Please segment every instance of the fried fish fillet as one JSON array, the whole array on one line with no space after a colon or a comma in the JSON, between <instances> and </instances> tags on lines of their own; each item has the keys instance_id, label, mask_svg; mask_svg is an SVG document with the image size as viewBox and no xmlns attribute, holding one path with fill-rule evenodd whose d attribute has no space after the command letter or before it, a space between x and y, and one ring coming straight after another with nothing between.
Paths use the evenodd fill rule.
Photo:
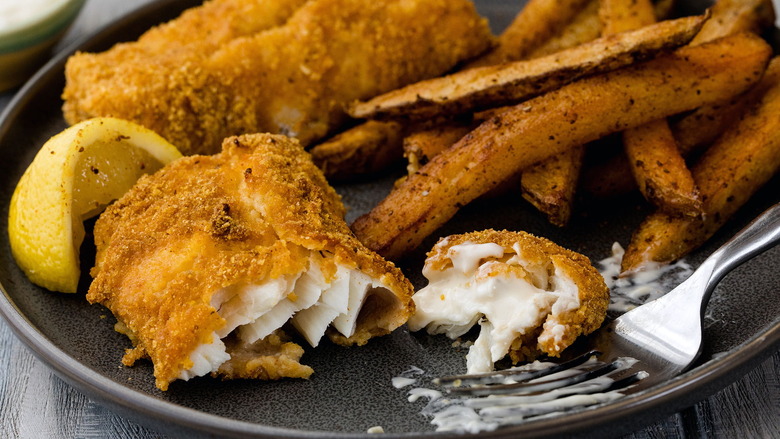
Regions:
<instances>
[{"instance_id":1,"label":"fried fish fillet","mask_svg":"<svg viewBox=\"0 0 780 439\"><path fill-rule=\"evenodd\" d=\"M603 323L609 301L609 292L602 277L585 256L565 249L546 239L521 232L486 230L442 238L428 255L423 271L430 284L412 296L417 308L409 321L410 330L415 331L425 328L432 334L444 333L453 338L463 335L478 323L481 327L479 336L470 349L467 358L468 373L491 372L494 363L509 354L514 362L530 360L541 354L557 356L579 336L596 330Z\"/></svg>"},{"instance_id":2,"label":"fried fish fillet","mask_svg":"<svg viewBox=\"0 0 780 439\"><path fill-rule=\"evenodd\" d=\"M207 58L225 44L238 38L249 36L284 24L307 0L266 1L250 0L211 0L200 6L185 11L176 19L151 28L136 41L117 44L108 51L100 53L77 53L68 60L66 67L66 84L63 94L63 112L67 121L72 124L102 114L123 115L125 119L143 120L157 118L157 125L163 125L185 116L182 112L199 110L198 105L205 104L198 96L195 80Z\"/></svg>"},{"instance_id":3,"label":"fried fish fillet","mask_svg":"<svg viewBox=\"0 0 780 439\"><path fill-rule=\"evenodd\" d=\"M221 39L206 56L198 45L184 46L170 54L153 54L151 65L143 48L145 36L137 43L130 43L101 54L77 54L67 62L64 113L69 124L94 116L112 116L132 120L161 134L186 154L217 152L222 139L230 135L252 132L274 132L296 137L305 145L325 135L346 120L344 108L349 102L370 97L448 71L458 63L481 53L492 44L493 39L486 21L477 14L473 4L467 0L310 0L296 10L284 24L251 34ZM210 38L196 27L174 21L167 26L186 30L169 33L177 38ZM254 0L269 8L286 0ZM162 44L167 38L158 37L154 44Z\"/></svg>"},{"instance_id":4,"label":"fried fish fillet","mask_svg":"<svg viewBox=\"0 0 780 439\"><path fill-rule=\"evenodd\" d=\"M413 309L411 284L395 266L364 247L351 233L343 219L344 209L339 198L298 142L280 135L258 134L225 139L222 152L213 156L194 156L180 159L151 176L142 177L135 187L103 213L95 225L96 263L87 299L107 306L118 320L117 330L128 335L134 344L122 360L127 366L144 357L152 359L157 386L164 391L172 381L207 374L229 378L253 378L308 377L313 370L299 362L304 349L289 340L281 327L289 323L314 347L325 333L338 345L365 344L371 337L385 334L405 323Z\"/></svg>"}]
</instances>

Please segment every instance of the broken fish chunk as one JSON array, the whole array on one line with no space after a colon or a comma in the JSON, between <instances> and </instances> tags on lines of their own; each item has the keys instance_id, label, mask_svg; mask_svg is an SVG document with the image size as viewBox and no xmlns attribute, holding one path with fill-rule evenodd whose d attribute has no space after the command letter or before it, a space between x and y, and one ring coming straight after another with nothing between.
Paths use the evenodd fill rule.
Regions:
<instances>
[{"instance_id":1,"label":"broken fish chunk","mask_svg":"<svg viewBox=\"0 0 780 439\"><path fill-rule=\"evenodd\" d=\"M227 378L277 379L284 377L307 378L314 371L299 361L304 349L290 340L296 329L310 345L316 346L325 334L338 345L363 345L372 337L386 334L405 323L413 310L412 286L399 269L365 247L353 236L343 219L344 205L297 141L280 135L255 134L225 139L222 152L212 156L191 156L176 161L150 176L141 177L136 186L104 212L95 225L96 264L91 273L94 278L87 295L88 301L106 306L117 318L116 330L129 336L134 347L128 350L122 362L129 366L142 357L152 359L157 386L165 391L172 381L210 374Z\"/></svg>"},{"instance_id":2,"label":"broken fish chunk","mask_svg":"<svg viewBox=\"0 0 780 439\"><path fill-rule=\"evenodd\" d=\"M580 335L591 333L603 323L609 301L609 292L602 277L585 256L565 249L550 241L524 232L487 230L446 237L440 240L428 254L423 271L430 284L414 294L415 311L408 323L410 331L425 329L432 334L444 334L453 339L465 334L476 324L480 324L480 333L466 356L468 373L488 372L494 370L494 363L509 355L513 362L530 361L543 354L556 357Z\"/></svg>"}]
</instances>

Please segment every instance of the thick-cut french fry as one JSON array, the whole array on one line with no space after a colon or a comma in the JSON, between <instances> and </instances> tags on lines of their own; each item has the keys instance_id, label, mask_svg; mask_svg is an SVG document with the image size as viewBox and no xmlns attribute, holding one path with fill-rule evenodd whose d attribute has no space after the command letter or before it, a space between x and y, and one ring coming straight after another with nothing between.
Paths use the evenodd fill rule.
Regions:
<instances>
[{"instance_id":1,"label":"thick-cut french fry","mask_svg":"<svg viewBox=\"0 0 780 439\"><path fill-rule=\"evenodd\" d=\"M573 19L573 20L560 30L560 32L550 38L529 53L527 59L532 59L558 52L596 39L601 36L602 27L598 16L599 0L592 0L585 5Z\"/></svg>"},{"instance_id":2,"label":"thick-cut french fry","mask_svg":"<svg viewBox=\"0 0 780 439\"><path fill-rule=\"evenodd\" d=\"M704 106L671 123L670 127L680 153L685 156L695 153L712 144L722 133L727 128L737 121L746 110L761 98L771 86L780 81L780 71L768 68L763 79L748 92L742 95L736 96L724 103ZM580 183L580 190L597 199L605 199L626 194L636 188L636 182L632 174L626 154L622 153L585 167Z\"/></svg>"},{"instance_id":3,"label":"thick-cut french fry","mask_svg":"<svg viewBox=\"0 0 780 439\"><path fill-rule=\"evenodd\" d=\"M602 35L602 22L599 17L600 0L591 0L561 32L546 41L537 48L529 53L528 59L544 56L565 49L594 40ZM661 0L654 3L653 7L655 15L658 21L668 18L673 8L674 0Z\"/></svg>"},{"instance_id":4,"label":"thick-cut french fry","mask_svg":"<svg viewBox=\"0 0 780 439\"><path fill-rule=\"evenodd\" d=\"M748 31L759 33L774 23L775 13L771 0L720 0L711 8L712 16L693 40L692 45L699 44L737 32ZM674 126L674 135L683 154L690 152L715 140L741 113L749 99L736 98L728 102L703 107L682 119ZM756 92L762 94L767 90L761 90Z\"/></svg>"},{"instance_id":5,"label":"thick-cut french fry","mask_svg":"<svg viewBox=\"0 0 780 439\"><path fill-rule=\"evenodd\" d=\"M627 130L622 135L626 154L631 171L642 194L651 203L668 212L687 215L701 215L701 205L693 178L679 150L666 119L654 121L646 125ZM600 16L606 33L622 32L655 23L655 14L650 0L601 0Z\"/></svg>"},{"instance_id":6,"label":"thick-cut french fry","mask_svg":"<svg viewBox=\"0 0 780 439\"><path fill-rule=\"evenodd\" d=\"M352 104L349 114L358 118L408 118L421 119L450 114L460 114L473 110L519 102L582 77L616 69L682 45L690 41L706 20L706 16L695 16L662 22L633 31L609 36L547 56L531 60L470 69L439 78L423 81L376 97L368 101Z\"/></svg>"},{"instance_id":7,"label":"thick-cut french fry","mask_svg":"<svg viewBox=\"0 0 780 439\"><path fill-rule=\"evenodd\" d=\"M419 245L422 240L451 218L461 207L497 185L511 175L551 156L606 135L713 102L721 101L742 92L760 78L772 50L761 38L748 34L740 34L693 48L686 47L668 55L612 72L584 79L521 104L482 124L454 145L436 157L394 190L370 212L357 219L352 226L357 237L370 248L389 258L397 258Z\"/></svg>"},{"instance_id":8,"label":"thick-cut french fry","mask_svg":"<svg viewBox=\"0 0 780 439\"><path fill-rule=\"evenodd\" d=\"M623 259L622 271L640 270L648 262L665 263L679 259L695 249L708 239L765 183L780 170L780 81L776 81L757 105L738 122L730 127L702 157L693 169L694 177L702 193L704 215L700 218L670 216L662 211L651 214L640 226L632 238ZM770 70L780 70L780 57L771 62Z\"/></svg>"},{"instance_id":9,"label":"thick-cut french fry","mask_svg":"<svg viewBox=\"0 0 780 439\"><path fill-rule=\"evenodd\" d=\"M713 143L727 127L737 120L748 106L756 101L756 96L761 96L766 90L753 89L745 95L735 97L727 102L702 107L682 117L670 125L680 151L684 155L695 152Z\"/></svg>"},{"instance_id":10,"label":"thick-cut french fry","mask_svg":"<svg viewBox=\"0 0 780 439\"><path fill-rule=\"evenodd\" d=\"M694 180L678 147L666 120L662 119L623 132L623 142L632 172L642 194L648 201L671 214L697 216L701 215L701 203Z\"/></svg>"},{"instance_id":11,"label":"thick-cut french fry","mask_svg":"<svg viewBox=\"0 0 780 439\"><path fill-rule=\"evenodd\" d=\"M492 51L469 64L465 68L494 65L506 62L520 60L528 57L530 53L543 43L559 33L560 29L573 20L580 10L584 7L588 0L530 0L523 8L513 21L498 38L498 44Z\"/></svg>"},{"instance_id":12,"label":"thick-cut french fry","mask_svg":"<svg viewBox=\"0 0 780 439\"><path fill-rule=\"evenodd\" d=\"M691 45L699 44L735 33L745 31L759 33L772 24L775 16L770 0L719 0L711 10L711 16L691 43ZM753 98L734 97L727 101L704 106L684 117L671 127L681 153L685 155L712 142L738 117L746 102L751 102ZM628 161L625 156L617 156L613 160L590 169L585 168L582 184L584 190L597 198L606 198L626 193L635 188L630 178L631 173L628 167Z\"/></svg>"},{"instance_id":13,"label":"thick-cut french fry","mask_svg":"<svg viewBox=\"0 0 780 439\"><path fill-rule=\"evenodd\" d=\"M406 136L403 140L403 149L404 155L409 160L409 164L407 168L410 174L416 172L419 168L427 163L434 157L457 142L457 141L474 128L474 124L470 122L461 122L453 121L446 124L413 131Z\"/></svg>"},{"instance_id":14,"label":"thick-cut french fry","mask_svg":"<svg viewBox=\"0 0 780 439\"><path fill-rule=\"evenodd\" d=\"M554 225L563 226L567 223L571 213L584 153L584 146L564 152L528 169L523 172L521 183L524 198L547 216L549 221ZM652 4L649 0L599 0L596 13L604 36L635 29L655 22L655 14Z\"/></svg>"},{"instance_id":15,"label":"thick-cut french fry","mask_svg":"<svg viewBox=\"0 0 780 439\"><path fill-rule=\"evenodd\" d=\"M600 35L600 24L596 13L599 0L590 0L585 8L578 12L572 21L559 30L554 28L561 26L564 16L557 12L558 1L530 1L499 39L499 46L493 51L470 64L466 68L488 65L496 60L509 57L509 51L513 51L512 60L519 60L521 55L528 54L527 58L535 58L593 40ZM474 124L466 124L455 121L430 128L411 132L404 140L404 154L408 160L407 171L412 174L433 157L453 144L469 131L474 128ZM474 114L473 120L481 122L507 108L493 108ZM516 37L521 31L534 33L522 38ZM534 48L544 37L549 39L538 48ZM535 31L544 21L544 32ZM558 32L552 38L548 38L552 32ZM573 9L577 6L572 3L567 5ZM528 22L534 23L533 27L527 27Z\"/></svg>"},{"instance_id":16,"label":"thick-cut french fry","mask_svg":"<svg viewBox=\"0 0 780 439\"><path fill-rule=\"evenodd\" d=\"M570 217L576 188L585 149L582 145L563 152L550 158L523 171L521 178L522 196L547 217L551 224L561 227L565 226Z\"/></svg>"},{"instance_id":17,"label":"thick-cut french fry","mask_svg":"<svg viewBox=\"0 0 780 439\"><path fill-rule=\"evenodd\" d=\"M389 122L368 121L343 132L326 141L315 146L309 151L315 164L321 169L327 178L335 180L344 180L359 176L372 174L382 170L402 157L402 150L403 128L399 123Z\"/></svg>"},{"instance_id":18,"label":"thick-cut french fry","mask_svg":"<svg viewBox=\"0 0 780 439\"><path fill-rule=\"evenodd\" d=\"M718 0L711 9L712 17L690 44L699 44L737 32L748 31L759 33L764 29L772 25L775 20L775 12L771 0Z\"/></svg>"},{"instance_id":19,"label":"thick-cut french fry","mask_svg":"<svg viewBox=\"0 0 780 439\"><path fill-rule=\"evenodd\" d=\"M530 167L523 172L520 181L522 196L547 217L552 224L563 227L570 217L581 164L581 157L585 148L576 148L564 152L541 163ZM531 53L531 58L544 56L591 41L601 36L602 25L598 15L600 0L593 0L556 36Z\"/></svg>"},{"instance_id":20,"label":"thick-cut french fry","mask_svg":"<svg viewBox=\"0 0 780 439\"><path fill-rule=\"evenodd\" d=\"M633 30L656 22L655 12L651 0L600 0L599 9L599 17L603 26L603 35L608 35Z\"/></svg>"}]
</instances>

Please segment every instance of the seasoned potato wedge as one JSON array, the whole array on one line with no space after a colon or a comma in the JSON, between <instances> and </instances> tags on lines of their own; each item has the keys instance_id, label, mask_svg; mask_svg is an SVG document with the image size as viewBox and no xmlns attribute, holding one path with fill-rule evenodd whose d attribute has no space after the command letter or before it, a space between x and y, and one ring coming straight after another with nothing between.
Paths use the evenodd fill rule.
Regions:
<instances>
[{"instance_id":1,"label":"seasoned potato wedge","mask_svg":"<svg viewBox=\"0 0 780 439\"><path fill-rule=\"evenodd\" d=\"M357 219L352 227L358 238L370 248L389 258L397 258L419 245L421 241L449 219L462 207L515 173L556 154L606 135L713 102L722 101L742 92L760 78L772 50L761 38L748 34L739 34L696 47L685 47L671 54L616 71L584 79L521 104L487 121L435 158L393 191L371 211Z\"/></svg>"},{"instance_id":2,"label":"seasoned potato wedge","mask_svg":"<svg viewBox=\"0 0 780 439\"><path fill-rule=\"evenodd\" d=\"M603 34L608 35L637 29L651 24L656 22L655 12L651 0L601 0L599 3L599 17L603 26Z\"/></svg>"},{"instance_id":3,"label":"seasoned potato wedge","mask_svg":"<svg viewBox=\"0 0 780 439\"><path fill-rule=\"evenodd\" d=\"M737 119L747 106L763 94L766 89L752 91L746 96L735 96L726 101L703 106L671 124L671 128L680 153L684 156L711 144L733 121ZM711 10L711 17L690 44L699 44L739 32L747 31L759 33L773 24L775 13L769 0L719 0ZM607 198L627 193L637 187L632 183L629 161L623 154L609 161L584 170L582 181L583 190L589 194L598 198Z\"/></svg>"},{"instance_id":4,"label":"seasoned potato wedge","mask_svg":"<svg viewBox=\"0 0 780 439\"><path fill-rule=\"evenodd\" d=\"M703 25L702 29L692 41L692 45L699 44L739 32L746 31L760 33L774 24L775 14L771 0L720 0L711 8L712 14L711 19ZM681 152L685 154L711 143L744 111L748 102L755 100L754 96L746 99L736 98L726 102L703 107L683 118L673 127L675 137ZM767 90L759 90L755 92L762 96Z\"/></svg>"},{"instance_id":5,"label":"seasoned potato wedge","mask_svg":"<svg viewBox=\"0 0 780 439\"><path fill-rule=\"evenodd\" d=\"M693 178L677 146L666 119L659 119L648 124L627 130L622 135L627 161L638 187L645 198L653 204L666 211L688 215L699 215L701 206ZM655 23L655 14L650 0L601 0L600 14L606 33L622 32Z\"/></svg>"},{"instance_id":6,"label":"seasoned potato wedge","mask_svg":"<svg viewBox=\"0 0 780 439\"><path fill-rule=\"evenodd\" d=\"M693 45L703 43L735 33L745 31L760 33L765 29L773 24L775 20L775 12L771 0L717 0L711 10L711 18L692 41Z\"/></svg>"},{"instance_id":7,"label":"seasoned potato wedge","mask_svg":"<svg viewBox=\"0 0 780 439\"><path fill-rule=\"evenodd\" d=\"M642 194L648 201L671 214L697 216L701 215L701 203L694 180L678 147L666 120L662 119L623 132L623 142L632 172Z\"/></svg>"},{"instance_id":8,"label":"seasoned potato wedge","mask_svg":"<svg viewBox=\"0 0 780 439\"><path fill-rule=\"evenodd\" d=\"M522 196L547 217L551 224L561 227L566 225L571 215L573 202L585 150L584 146L579 146L563 152L526 169L522 172L521 181Z\"/></svg>"},{"instance_id":9,"label":"seasoned potato wedge","mask_svg":"<svg viewBox=\"0 0 780 439\"><path fill-rule=\"evenodd\" d=\"M381 171L394 162L398 161L402 156L403 126L395 122L368 121L343 132L326 141L315 146L309 151L315 164L320 168L328 179L335 180L345 180L364 175L369 175Z\"/></svg>"},{"instance_id":10,"label":"seasoned potato wedge","mask_svg":"<svg viewBox=\"0 0 780 439\"><path fill-rule=\"evenodd\" d=\"M613 70L688 43L698 31L706 20L706 16L695 16L662 22L633 31L609 36L547 56L530 60L466 70L443 77L422 81L376 97L370 100L353 104L349 111L352 116L358 118L389 118L400 117L418 119L448 114L459 114L477 109L515 103L588 75Z\"/></svg>"},{"instance_id":11,"label":"seasoned potato wedge","mask_svg":"<svg viewBox=\"0 0 780 439\"><path fill-rule=\"evenodd\" d=\"M311 149L314 160L330 179L347 180L380 171L394 160L398 152L400 125L389 121L387 126L375 121L359 125ZM488 65L525 58L529 51L534 51L543 42L563 32L563 27L569 28L573 16L578 14L586 0L531 0L498 38L496 47L466 66ZM425 153L440 150L451 145L466 132L455 124L450 128L443 124L431 129L412 132L403 144L407 144L404 155L408 157L410 172L416 171L419 162L433 156ZM596 38L597 34L585 40L569 36L566 40L570 46ZM590 3L597 4L599 0L589 0Z\"/></svg>"},{"instance_id":12,"label":"seasoned potato wedge","mask_svg":"<svg viewBox=\"0 0 780 439\"><path fill-rule=\"evenodd\" d=\"M530 0L498 38L498 44L493 50L466 66L468 68L493 65L528 58L532 51L561 32L563 28L573 21L589 0Z\"/></svg>"},{"instance_id":13,"label":"seasoned potato wedge","mask_svg":"<svg viewBox=\"0 0 780 439\"><path fill-rule=\"evenodd\" d=\"M448 123L427 128L411 131L403 140L403 149L404 155L408 160L407 169L411 175L437 155L454 144L474 128L473 123L469 122L452 121Z\"/></svg>"},{"instance_id":14,"label":"seasoned potato wedge","mask_svg":"<svg viewBox=\"0 0 780 439\"><path fill-rule=\"evenodd\" d=\"M703 106L673 123L671 128L678 147L683 156L709 145L743 112L747 105L753 102L767 90L755 90L745 97L735 96L726 101ZM692 41L691 45L699 44L739 32L746 31L760 33L774 22L775 13L770 0L719 0L711 10L711 18L703 25L702 29ZM585 168L582 183L584 191L598 198L607 198L629 192L636 187L630 178L629 162L625 155L621 155L608 162L597 165L591 169Z\"/></svg>"},{"instance_id":15,"label":"seasoned potato wedge","mask_svg":"<svg viewBox=\"0 0 780 439\"><path fill-rule=\"evenodd\" d=\"M528 55L528 59L544 56L594 40L601 36L602 28L598 15L599 4L600 0L591 0L559 33L546 41Z\"/></svg>"},{"instance_id":16,"label":"seasoned potato wedge","mask_svg":"<svg viewBox=\"0 0 780 439\"><path fill-rule=\"evenodd\" d=\"M702 194L704 215L700 217L683 217L670 215L660 211L652 214L641 224L633 236L624 256L622 266L623 271L639 270L649 262L660 263L672 262L686 255L709 239L750 197L780 169L780 58L775 58L768 69L766 77L770 79L772 85L759 102L736 123L730 127L702 157L693 168L693 174Z\"/></svg>"},{"instance_id":17,"label":"seasoned potato wedge","mask_svg":"<svg viewBox=\"0 0 780 439\"><path fill-rule=\"evenodd\" d=\"M524 171L521 182L523 197L545 215L552 224L562 227L566 225L571 214L575 194L578 184L584 151L584 145L552 157ZM602 0L597 2L596 17L599 21L602 35L608 35L637 29L655 22L655 15L652 4L649 0Z\"/></svg>"}]
</instances>

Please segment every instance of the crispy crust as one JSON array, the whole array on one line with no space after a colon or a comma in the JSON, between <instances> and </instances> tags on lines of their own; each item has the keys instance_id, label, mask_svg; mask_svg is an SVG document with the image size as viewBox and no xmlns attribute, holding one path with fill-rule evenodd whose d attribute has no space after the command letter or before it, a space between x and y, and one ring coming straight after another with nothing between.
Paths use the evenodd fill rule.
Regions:
<instances>
[{"instance_id":1,"label":"crispy crust","mask_svg":"<svg viewBox=\"0 0 780 439\"><path fill-rule=\"evenodd\" d=\"M96 116L112 116L130 120L154 130L174 144L185 154L216 154L223 137L250 132L273 132L294 136L306 145L323 137L346 120L343 106L357 99L365 99L410 83L441 74L488 49L493 39L486 21L477 14L473 4L466 0L381 0L368 2L360 0L311 0L296 9L286 7L287 0L260 1L277 20L246 34L235 33L212 44L181 44L176 38L210 41L209 34L190 22L176 20L167 26L178 31L154 41L155 46L164 47L167 39L181 50L148 52L142 43L124 44L101 54L79 54L67 62L64 114L69 123ZM264 21L254 16L238 17L235 21ZM215 21L225 20L220 15L213 15ZM290 14L277 13L277 8Z\"/></svg>"},{"instance_id":2,"label":"crispy crust","mask_svg":"<svg viewBox=\"0 0 780 439\"><path fill-rule=\"evenodd\" d=\"M343 221L344 208L339 197L297 142L283 136L258 134L225 139L222 153L212 156L192 156L176 161L153 175L142 178L135 187L102 214L95 227L95 240L98 252L87 300L107 306L134 336L135 352L128 354L128 363L147 354L153 360L158 387L165 389L181 370L191 367L189 355L197 345L211 342L212 333L226 323L210 304L212 294L221 288L242 283L260 283L306 269L311 251L332 255L323 271L327 277L335 274L336 264L358 269L390 288L396 300L385 299L386 306L378 316L361 315L355 336L338 341L345 344L363 343L371 336L386 333L405 323L412 311L412 286L397 268L360 244Z\"/></svg>"},{"instance_id":3,"label":"crispy crust","mask_svg":"<svg viewBox=\"0 0 780 439\"><path fill-rule=\"evenodd\" d=\"M505 249L505 254L515 254L513 247L517 244L521 250L521 257L529 267L534 267L534 270L525 270L528 281L537 284L532 275L535 269L552 271L571 280L578 287L580 304L578 308L560 313L556 316L548 315L543 325L530 333L517 338L510 349L510 356L514 362L530 360L541 354L559 356L562 350L571 345L578 336L591 333L600 327L606 315L606 311L609 304L609 291L600 273L592 266L590 261L586 256L564 248L547 239L535 236L526 232L500 231L490 229L458 235L454 235L441 239L428 254L425 265L431 270L441 271L453 265L447 253L451 247L468 242L476 244L487 243L496 243ZM552 336L547 336L557 324L567 327L563 337L557 339Z\"/></svg>"}]
</instances>

